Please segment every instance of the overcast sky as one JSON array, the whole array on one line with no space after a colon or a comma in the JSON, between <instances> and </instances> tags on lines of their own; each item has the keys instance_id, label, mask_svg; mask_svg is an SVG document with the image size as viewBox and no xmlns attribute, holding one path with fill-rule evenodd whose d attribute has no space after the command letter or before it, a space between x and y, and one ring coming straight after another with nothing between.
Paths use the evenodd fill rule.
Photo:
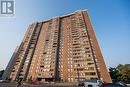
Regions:
<instances>
[{"instance_id":1,"label":"overcast sky","mask_svg":"<svg viewBox=\"0 0 130 87\"><path fill-rule=\"evenodd\" d=\"M56 16L60 16L73 12L77 10L88 9L89 15L94 29L105 61L107 66L108 67L112 66L113 67L118 66L116 65L121 64L130 63L130 0L15 0L15 15L12 17L0 17L0 70L5 68L7 65L16 47L16 46L20 44L29 24L33 23L34 22L41 21Z\"/></svg>"}]
</instances>

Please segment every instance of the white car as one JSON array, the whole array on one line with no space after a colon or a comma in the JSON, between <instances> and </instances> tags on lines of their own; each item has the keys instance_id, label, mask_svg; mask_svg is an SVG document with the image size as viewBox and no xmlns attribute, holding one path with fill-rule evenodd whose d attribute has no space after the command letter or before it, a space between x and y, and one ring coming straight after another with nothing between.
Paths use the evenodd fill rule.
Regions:
<instances>
[{"instance_id":1,"label":"white car","mask_svg":"<svg viewBox=\"0 0 130 87\"><path fill-rule=\"evenodd\" d=\"M85 80L84 83L84 87L100 87L102 85L102 81L100 80Z\"/></svg>"}]
</instances>

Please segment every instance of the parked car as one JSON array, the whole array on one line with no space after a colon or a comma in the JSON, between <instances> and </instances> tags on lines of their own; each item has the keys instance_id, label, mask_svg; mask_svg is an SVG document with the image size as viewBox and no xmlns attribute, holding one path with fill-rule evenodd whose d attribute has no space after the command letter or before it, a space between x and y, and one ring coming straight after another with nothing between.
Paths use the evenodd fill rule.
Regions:
<instances>
[{"instance_id":1,"label":"parked car","mask_svg":"<svg viewBox=\"0 0 130 87\"><path fill-rule=\"evenodd\" d=\"M125 86L115 83L104 83L104 85L103 83L101 87L125 87Z\"/></svg>"},{"instance_id":2,"label":"parked car","mask_svg":"<svg viewBox=\"0 0 130 87\"><path fill-rule=\"evenodd\" d=\"M102 81L100 80L85 80L84 83L84 87L100 87L102 85Z\"/></svg>"}]
</instances>

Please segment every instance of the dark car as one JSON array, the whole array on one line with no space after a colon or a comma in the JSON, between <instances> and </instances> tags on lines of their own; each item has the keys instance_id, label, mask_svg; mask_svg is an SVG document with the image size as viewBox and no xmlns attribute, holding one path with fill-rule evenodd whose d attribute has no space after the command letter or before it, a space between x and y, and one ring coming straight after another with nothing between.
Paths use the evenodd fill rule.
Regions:
<instances>
[{"instance_id":1,"label":"dark car","mask_svg":"<svg viewBox=\"0 0 130 87\"><path fill-rule=\"evenodd\" d=\"M112 83L111 83L104 83L104 85L103 83L101 87L125 87L121 85L120 84Z\"/></svg>"}]
</instances>

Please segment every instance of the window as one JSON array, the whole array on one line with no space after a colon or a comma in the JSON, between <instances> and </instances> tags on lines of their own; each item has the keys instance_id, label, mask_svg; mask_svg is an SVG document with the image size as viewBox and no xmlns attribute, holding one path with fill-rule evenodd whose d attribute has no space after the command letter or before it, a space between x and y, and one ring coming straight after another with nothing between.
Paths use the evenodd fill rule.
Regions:
<instances>
[{"instance_id":1,"label":"window","mask_svg":"<svg viewBox=\"0 0 130 87\"><path fill-rule=\"evenodd\" d=\"M95 63L88 63L88 65L93 65Z\"/></svg>"},{"instance_id":2,"label":"window","mask_svg":"<svg viewBox=\"0 0 130 87\"><path fill-rule=\"evenodd\" d=\"M90 53L88 56L89 57L91 57Z\"/></svg>"},{"instance_id":3,"label":"window","mask_svg":"<svg viewBox=\"0 0 130 87\"><path fill-rule=\"evenodd\" d=\"M88 70L94 70L94 67L88 67Z\"/></svg>"},{"instance_id":4,"label":"window","mask_svg":"<svg viewBox=\"0 0 130 87\"><path fill-rule=\"evenodd\" d=\"M85 75L96 75L96 73L94 72L85 72Z\"/></svg>"}]
</instances>

